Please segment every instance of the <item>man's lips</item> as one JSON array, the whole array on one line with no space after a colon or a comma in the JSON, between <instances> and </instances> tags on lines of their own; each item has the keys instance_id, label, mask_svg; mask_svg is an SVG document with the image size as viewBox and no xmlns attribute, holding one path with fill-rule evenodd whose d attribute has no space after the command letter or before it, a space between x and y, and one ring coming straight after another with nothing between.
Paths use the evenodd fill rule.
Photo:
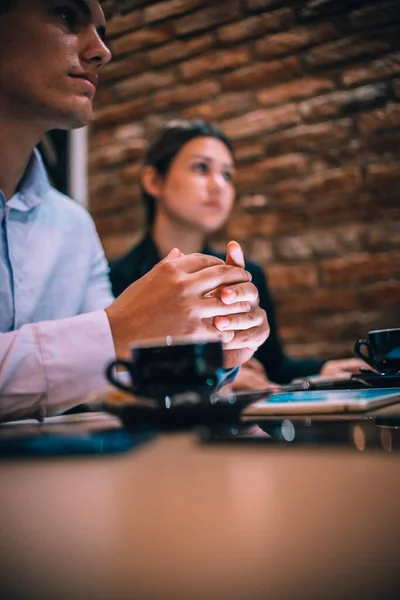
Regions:
<instances>
[{"instance_id":1,"label":"man's lips","mask_svg":"<svg viewBox=\"0 0 400 600\"><path fill-rule=\"evenodd\" d=\"M74 78L82 79L86 80L91 83L94 87L96 90L98 83L98 76L96 73L86 72L80 72L78 73L71 73L70 76Z\"/></svg>"}]
</instances>

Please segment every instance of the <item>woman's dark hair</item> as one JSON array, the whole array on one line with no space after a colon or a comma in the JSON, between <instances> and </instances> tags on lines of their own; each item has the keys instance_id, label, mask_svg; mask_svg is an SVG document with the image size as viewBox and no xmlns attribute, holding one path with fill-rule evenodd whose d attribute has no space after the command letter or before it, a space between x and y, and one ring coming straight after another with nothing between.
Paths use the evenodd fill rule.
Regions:
<instances>
[{"instance_id":1,"label":"woman's dark hair","mask_svg":"<svg viewBox=\"0 0 400 600\"><path fill-rule=\"evenodd\" d=\"M153 166L161 176L167 175L172 162L184 145L191 140L198 137L211 137L220 140L227 148L233 157L234 153L232 144L228 137L224 134L216 127L208 123L201 120L184 121L182 120L175 120L167 123L164 128L155 140L150 145L144 159L143 164ZM141 194L146 210L146 223L148 228L151 228L154 222L156 207L156 202L155 198L145 191L141 185Z\"/></svg>"}]
</instances>

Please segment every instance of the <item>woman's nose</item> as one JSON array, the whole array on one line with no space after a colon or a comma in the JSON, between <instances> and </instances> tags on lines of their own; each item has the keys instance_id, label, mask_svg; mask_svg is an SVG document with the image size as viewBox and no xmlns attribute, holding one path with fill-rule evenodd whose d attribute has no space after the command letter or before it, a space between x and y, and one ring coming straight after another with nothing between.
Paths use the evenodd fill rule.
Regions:
<instances>
[{"instance_id":1,"label":"woman's nose","mask_svg":"<svg viewBox=\"0 0 400 600\"><path fill-rule=\"evenodd\" d=\"M222 191L223 188L225 184L225 180L222 174L220 173L212 173L210 177L210 185L211 189L218 191Z\"/></svg>"}]
</instances>

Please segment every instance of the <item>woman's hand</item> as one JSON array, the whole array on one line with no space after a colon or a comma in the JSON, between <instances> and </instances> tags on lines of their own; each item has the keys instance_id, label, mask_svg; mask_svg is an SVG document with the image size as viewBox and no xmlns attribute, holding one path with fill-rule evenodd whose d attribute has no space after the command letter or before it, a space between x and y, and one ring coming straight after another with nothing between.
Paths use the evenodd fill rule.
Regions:
<instances>
[{"instance_id":1,"label":"woman's hand","mask_svg":"<svg viewBox=\"0 0 400 600\"><path fill-rule=\"evenodd\" d=\"M231 385L232 391L249 390L261 390L274 388L275 389L279 389L278 385L273 383L268 379L263 366L257 359L253 358L243 364L237 378Z\"/></svg>"},{"instance_id":2,"label":"woman's hand","mask_svg":"<svg viewBox=\"0 0 400 600\"><path fill-rule=\"evenodd\" d=\"M361 368L366 369L372 369L365 362L358 358L350 358L348 359L343 359L329 360L325 362L321 369L320 374L323 377L329 379L335 379L348 378L352 374L358 373Z\"/></svg>"}]
</instances>

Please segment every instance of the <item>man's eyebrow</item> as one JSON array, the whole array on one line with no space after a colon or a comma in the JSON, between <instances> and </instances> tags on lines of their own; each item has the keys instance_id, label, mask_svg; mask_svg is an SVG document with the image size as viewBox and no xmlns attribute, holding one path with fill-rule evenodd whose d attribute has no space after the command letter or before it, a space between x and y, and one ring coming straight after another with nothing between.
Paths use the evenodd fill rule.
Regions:
<instances>
[{"instance_id":1,"label":"man's eyebrow","mask_svg":"<svg viewBox=\"0 0 400 600\"><path fill-rule=\"evenodd\" d=\"M75 4L77 8L83 12L84 14L92 19L93 15L91 10L89 6L85 0L68 0L72 3ZM98 34L102 41L105 41L106 35L106 29L104 21L102 24L96 27L96 30Z\"/></svg>"},{"instance_id":2,"label":"man's eyebrow","mask_svg":"<svg viewBox=\"0 0 400 600\"><path fill-rule=\"evenodd\" d=\"M195 158L199 158L209 163L213 163L213 159L208 156L200 154L194 154L190 156L192 159ZM235 168L234 164L230 162L231 163L223 163L223 167L228 168L233 170Z\"/></svg>"}]
</instances>

